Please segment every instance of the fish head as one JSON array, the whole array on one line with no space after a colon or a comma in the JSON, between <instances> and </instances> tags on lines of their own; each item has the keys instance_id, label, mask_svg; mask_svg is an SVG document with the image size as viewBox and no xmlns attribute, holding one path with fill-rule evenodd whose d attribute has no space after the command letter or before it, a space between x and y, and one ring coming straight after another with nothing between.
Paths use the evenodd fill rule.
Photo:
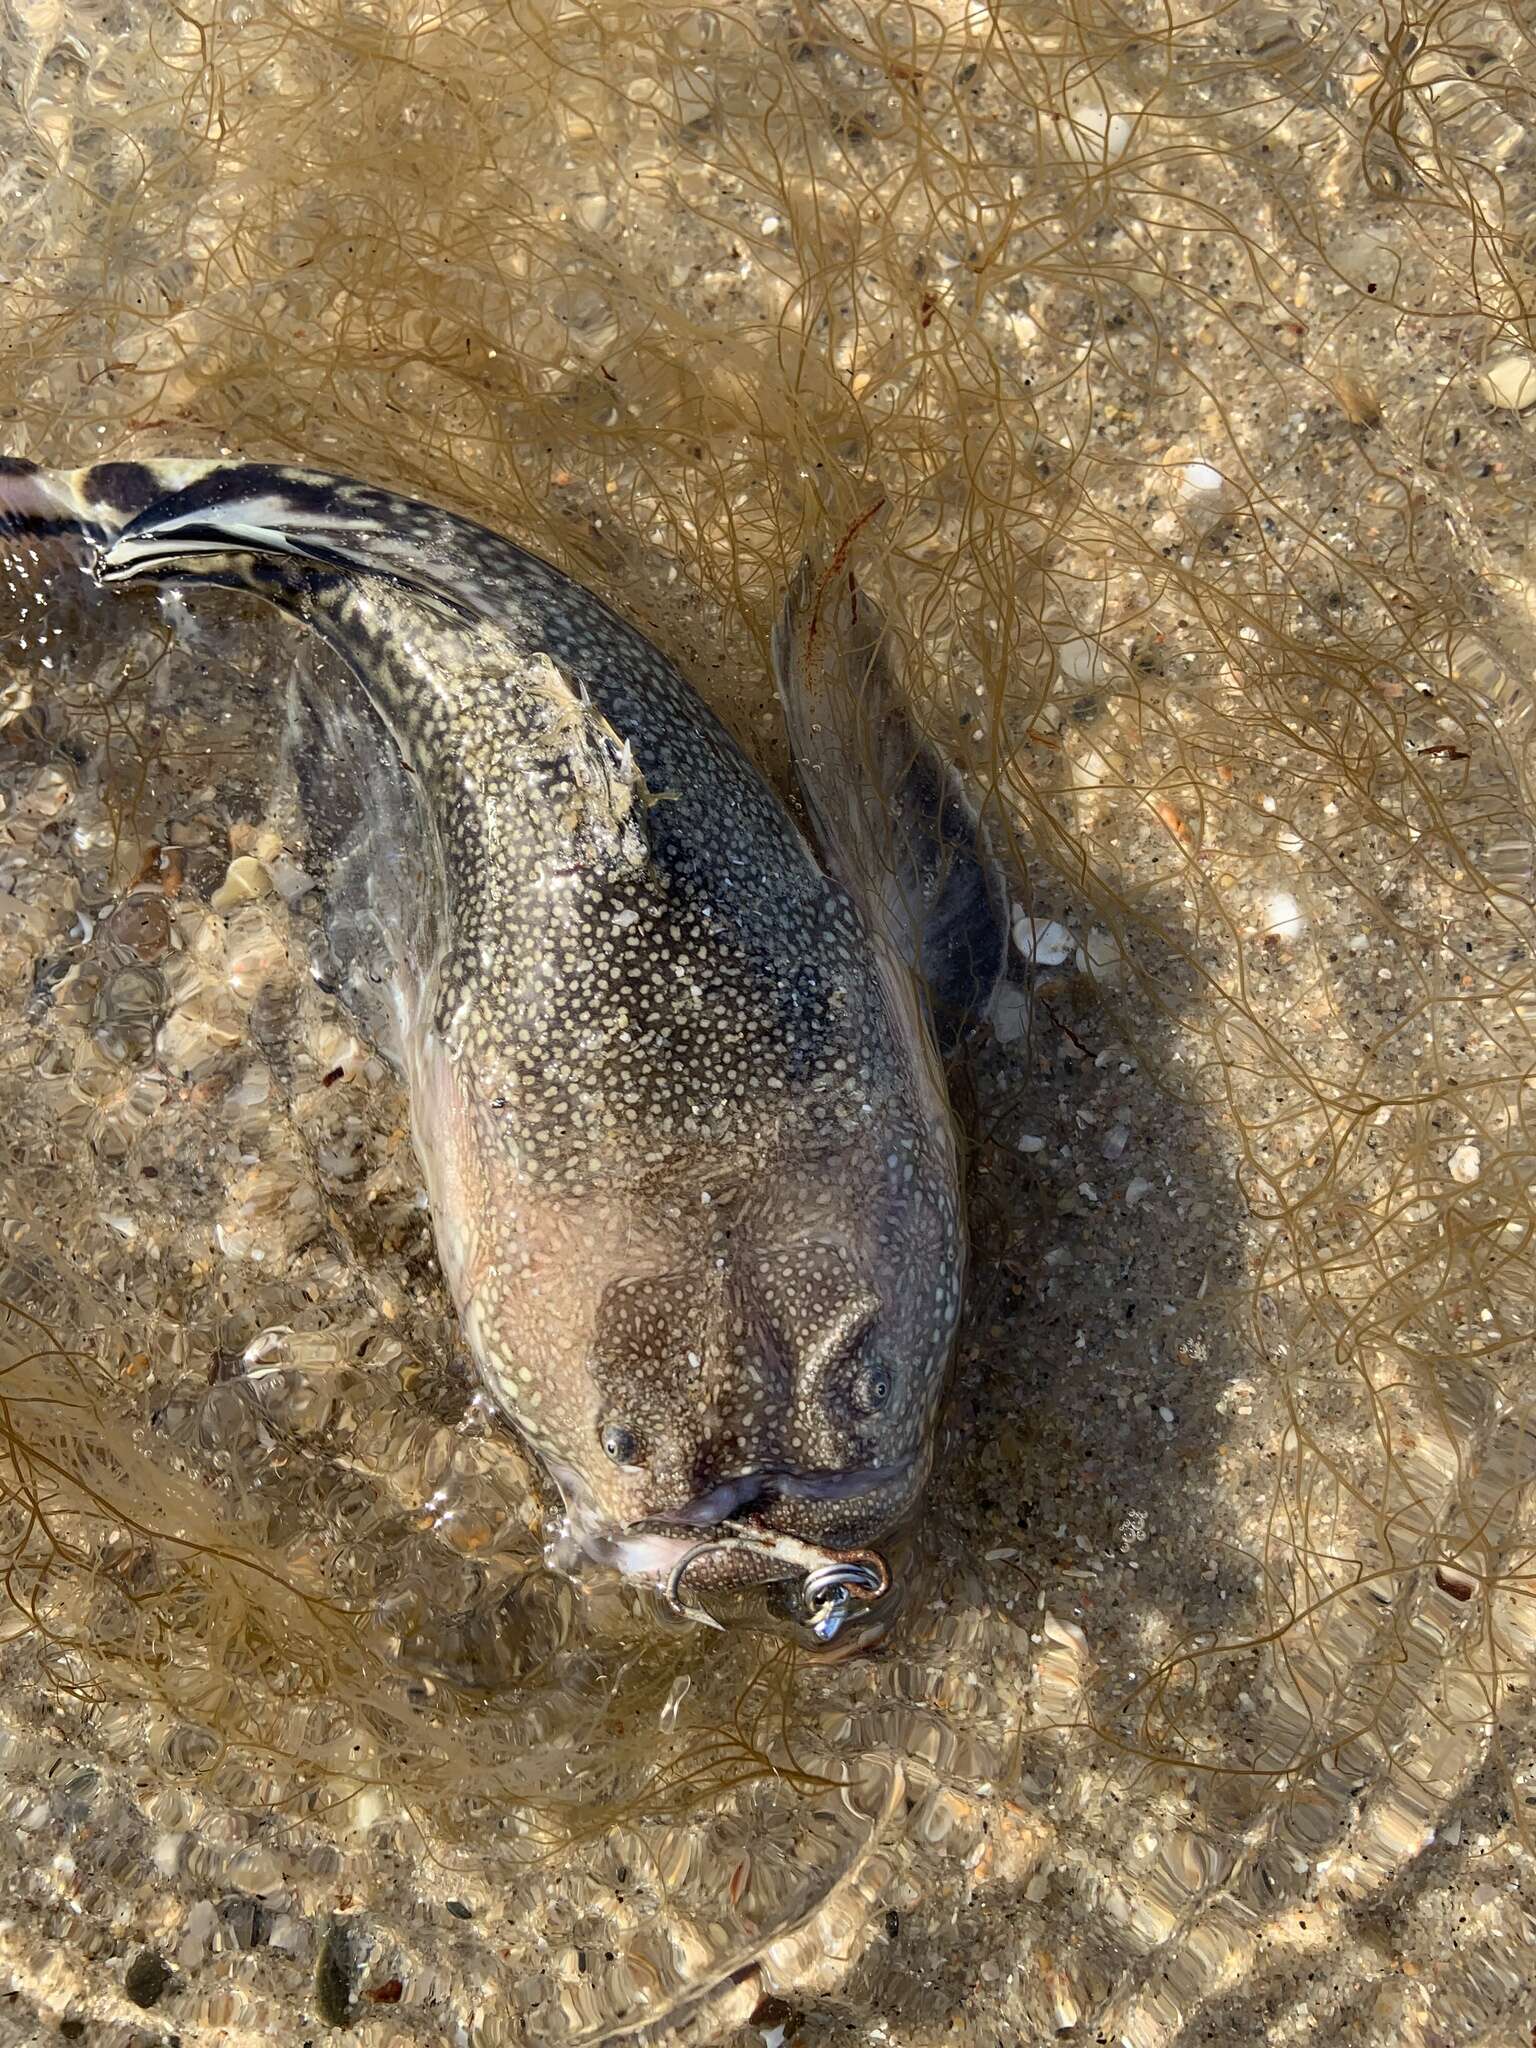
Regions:
<instances>
[{"instance_id":1,"label":"fish head","mask_svg":"<svg viewBox=\"0 0 1536 2048\"><path fill-rule=\"evenodd\" d=\"M774 1581L861 1556L909 1514L929 1474L933 1425L962 1295L964 1240L947 1125L928 1131L916 1123L833 1153L775 1162L754 1173L676 1176L602 1233L627 1249L588 1296L586 1344L574 1387L555 1403L564 1425L541 1449L566 1501L568 1528L579 1549L672 1592ZM604 1263L601 1252L588 1251L588 1274Z\"/></svg>"},{"instance_id":2,"label":"fish head","mask_svg":"<svg viewBox=\"0 0 1536 2048\"><path fill-rule=\"evenodd\" d=\"M966 1252L948 1120L886 1114L847 1142L762 1157L689 1158L640 1181L555 1191L529 1183L490 1096L442 1068L423 1088L432 1140L422 1146L441 1255L482 1379L560 1489L565 1513L554 1554L567 1566L588 1559L677 1595L813 1575L858 1558L909 1514L929 1474L933 1425L959 1310Z\"/></svg>"}]
</instances>

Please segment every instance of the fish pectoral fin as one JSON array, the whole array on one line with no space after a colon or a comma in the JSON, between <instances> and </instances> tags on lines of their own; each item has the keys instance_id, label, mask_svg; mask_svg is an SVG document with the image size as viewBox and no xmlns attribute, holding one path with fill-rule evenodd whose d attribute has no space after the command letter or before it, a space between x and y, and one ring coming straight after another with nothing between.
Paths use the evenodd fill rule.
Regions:
<instances>
[{"instance_id":1,"label":"fish pectoral fin","mask_svg":"<svg viewBox=\"0 0 1536 2048\"><path fill-rule=\"evenodd\" d=\"M844 563L829 567L807 559L791 584L772 638L775 676L789 734L795 774L827 864L927 989L941 1052L950 1053L985 1011L1008 958L1008 893L976 802L957 766L918 728L899 684L896 640L881 608Z\"/></svg>"},{"instance_id":2,"label":"fish pectoral fin","mask_svg":"<svg viewBox=\"0 0 1536 2048\"><path fill-rule=\"evenodd\" d=\"M57 477L28 472L0 480L0 519L9 529L42 531L58 523L96 548L95 575L104 585L159 580L249 588L309 626L346 661L394 739L407 770L429 783L428 804L456 802L488 781L538 802L545 790L580 865L630 878L650 861L647 816L656 803L630 742L613 728L587 690L538 647L539 615L529 590L565 597L555 572L502 539L435 507L347 478L262 463L147 463L111 473L105 466ZM477 820L483 836L498 831L496 805L484 805Z\"/></svg>"}]
</instances>

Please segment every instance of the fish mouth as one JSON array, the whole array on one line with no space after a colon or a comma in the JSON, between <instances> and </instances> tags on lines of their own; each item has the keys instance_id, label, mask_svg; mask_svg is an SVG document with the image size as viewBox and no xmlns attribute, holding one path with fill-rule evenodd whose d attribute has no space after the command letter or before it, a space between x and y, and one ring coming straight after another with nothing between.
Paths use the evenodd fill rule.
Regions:
<instances>
[{"instance_id":1,"label":"fish mouth","mask_svg":"<svg viewBox=\"0 0 1536 2048\"><path fill-rule=\"evenodd\" d=\"M762 1466L723 1479L679 1508L659 1510L631 1526L636 1532L707 1529L781 1503L832 1504L859 1498L907 1480L913 1465L909 1457L889 1465L850 1469L807 1469L782 1466Z\"/></svg>"},{"instance_id":2,"label":"fish mouth","mask_svg":"<svg viewBox=\"0 0 1536 2048\"><path fill-rule=\"evenodd\" d=\"M893 1584L884 1556L872 1549L809 1540L762 1518L780 1505L833 1505L893 1489L903 1494L915 1462L909 1458L893 1464L844 1470L761 1467L723 1479L678 1509L668 1509L629 1526L630 1540L665 1544L671 1553L662 1589L673 1606L697 1620L713 1620L691 1595L697 1591L798 1578L796 1601L800 1618L820 1644L830 1644L854 1613L882 1599Z\"/></svg>"},{"instance_id":3,"label":"fish mouth","mask_svg":"<svg viewBox=\"0 0 1536 2048\"><path fill-rule=\"evenodd\" d=\"M622 1525L604 1524L582 1506L584 1490L573 1471L555 1469L568 1512L551 1557L568 1570L579 1554L656 1588L675 1609L696 1621L721 1626L698 1601L701 1593L798 1580L793 1600L802 1622L823 1646L829 1644L854 1613L881 1599L893 1586L886 1560L874 1549L808 1539L758 1519L779 1504L838 1504L896 1487L904 1498L917 1461L911 1457L889 1465L833 1471L769 1465L724 1478L690 1501Z\"/></svg>"}]
</instances>

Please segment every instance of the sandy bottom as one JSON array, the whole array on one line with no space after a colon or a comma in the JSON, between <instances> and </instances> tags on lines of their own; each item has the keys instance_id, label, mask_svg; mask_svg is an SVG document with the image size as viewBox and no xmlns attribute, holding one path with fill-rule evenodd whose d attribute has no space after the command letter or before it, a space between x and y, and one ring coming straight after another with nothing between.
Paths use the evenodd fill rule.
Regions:
<instances>
[{"instance_id":1,"label":"sandy bottom","mask_svg":"<svg viewBox=\"0 0 1536 2048\"><path fill-rule=\"evenodd\" d=\"M949 8L917 21L635 9L598 51L595 11L453 27L410 10L152 12L148 39L108 8L14 7L0 36L0 319L20 340L0 375L0 451L71 463L105 452L293 451L481 508L625 603L779 773L760 640L797 546L882 493L917 702L989 784L1014 850L1019 957L954 1093L971 1145L975 1274L926 1516L901 1561L909 1599L878 1646L820 1663L749 1613L707 1640L637 1597L548 1575L530 1470L470 1380L436 1262L399 1085L306 968L320 902L277 743L283 690L332 686L295 633L231 599L105 600L50 560L0 563L0 1830L0 2047L243 2048L255 2043L777 2043L1528 2044L1536 1966L1532 1661L1531 856L1526 745L1536 378L1514 229L1530 193L1528 55L1512 22L1459 9L1436 29L1231 14L1107 25Z\"/></svg>"}]
</instances>

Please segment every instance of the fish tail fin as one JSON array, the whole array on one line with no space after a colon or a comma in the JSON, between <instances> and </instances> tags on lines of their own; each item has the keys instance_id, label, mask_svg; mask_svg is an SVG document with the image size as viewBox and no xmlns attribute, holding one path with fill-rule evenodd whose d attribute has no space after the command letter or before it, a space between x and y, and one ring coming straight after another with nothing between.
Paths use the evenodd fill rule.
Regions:
<instances>
[{"instance_id":1,"label":"fish tail fin","mask_svg":"<svg viewBox=\"0 0 1536 2048\"><path fill-rule=\"evenodd\" d=\"M104 585L140 580L197 578L200 563L255 564L250 581L279 572L308 576L325 572L386 577L452 617L499 619L504 581L510 572L549 577L554 573L498 536L438 507L343 476L268 463L233 462L148 466L168 475L175 468L174 486L140 507L116 532L96 565Z\"/></svg>"},{"instance_id":2,"label":"fish tail fin","mask_svg":"<svg viewBox=\"0 0 1536 2048\"><path fill-rule=\"evenodd\" d=\"M105 462L70 470L48 469L21 458L0 456L0 541L22 538L68 540L105 550L144 510L213 470L231 465L178 459Z\"/></svg>"},{"instance_id":3,"label":"fish tail fin","mask_svg":"<svg viewBox=\"0 0 1536 2048\"><path fill-rule=\"evenodd\" d=\"M88 549L90 571L102 585L160 581L248 585L281 602L284 591L323 571L385 573L452 607L454 592L438 590L419 566L446 549L425 549L419 526L450 517L334 475L230 458L105 462L71 470L46 469L18 458L0 458L0 542L60 540Z\"/></svg>"}]
</instances>

